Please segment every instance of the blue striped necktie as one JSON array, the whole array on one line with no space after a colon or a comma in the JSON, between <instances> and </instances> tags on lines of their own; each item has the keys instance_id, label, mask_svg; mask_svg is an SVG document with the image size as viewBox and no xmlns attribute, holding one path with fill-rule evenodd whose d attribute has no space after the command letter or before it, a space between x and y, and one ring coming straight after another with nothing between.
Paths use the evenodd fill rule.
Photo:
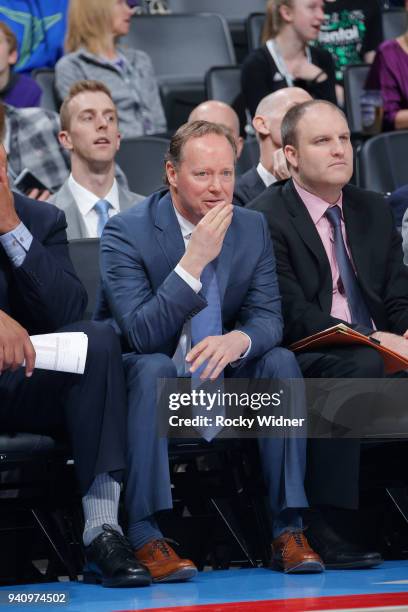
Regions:
<instances>
[{"instance_id":1,"label":"blue striped necktie","mask_svg":"<svg viewBox=\"0 0 408 612\"><path fill-rule=\"evenodd\" d=\"M339 206L336 205L328 208L325 214L332 226L334 231L334 248L340 276L350 310L352 321L354 323L360 324L372 329L372 324L371 317L365 302L355 273L344 243L341 225L341 212Z\"/></svg>"},{"instance_id":2,"label":"blue striped necktie","mask_svg":"<svg viewBox=\"0 0 408 612\"><path fill-rule=\"evenodd\" d=\"M108 201L104 199L100 199L95 203L94 208L98 215L98 224L97 229L98 237L100 237L103 231L105 225L109 218L109 209L111 205Z\"/></svg>"},{"instance_id":3,"label":"blue striped necktie","mask_svg":"<svg viewBox=\"0 0 408 612\"><path fill-rule=\"evenodd\" d=\"M210 262L204 269L201 275L200 280L202 284L202 292L207 302L207 306L191 319L191 343L193 347L206 337L211 336L218 336L222 335L222 320L220 298L218 285L214 262ZM224 406L215 403L211 412L207 412L203 407L193 412L193 416L202 415L208 416L213 419L213 425L206 427L195 427L202 437L208 441L215 437L222 427L215 425L215 416L218 415L224 416L225 412ZM191 374L192 380L192 388L198 389L204 383L200 380L200 376L207 364L205 361L196 371ZM210 391L215 392L215 382L208 385ZM217 380L223 380L224 375L221 373ZM221 392L224 386L221 383Z\"/></svg>"}]
</instances>

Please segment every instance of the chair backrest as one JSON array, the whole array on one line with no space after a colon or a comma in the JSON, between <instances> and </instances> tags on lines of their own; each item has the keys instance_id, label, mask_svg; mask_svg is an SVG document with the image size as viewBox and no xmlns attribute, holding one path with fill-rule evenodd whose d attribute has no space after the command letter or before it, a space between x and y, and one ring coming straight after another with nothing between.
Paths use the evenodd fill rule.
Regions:
<instances>
[{"instance_id":1,"label":"chair backrest","mask_svg":"<svg viewBox=\"0 0 408 612\"><path fill-rule=\"evenodd\" d=\"M176 77L188 79L197 82L204 82L205 73L213 66L235 64L235 55L230 33L224 17L213 14L177 14L173 15L139 15L132 19L129 34L122 39L123 44L145 51L151 58L157 79L161 83L169 77Z\"/></svg>"},{"instance_id":2,"label":"chair backrest","mask_svg":"<svg viewBox=\"0 0 408 612\"><path fill-rule=\"evenodd\" d=\"M163 185L164 163L164 158L169 146L169 140L164 138L146 136L122 141L120 148L116 156L116 160L128 179L129 187L131 190L142 195L148 195Z\"/></svg>"},{"instance_id":3,"label":"chair backrest","mask_svg":"<svg viewBox=\"0 0 408 612\"><path fill-rule=\"evenodd\" d=\"M265 20L265 13L252 13L247 19L246 23L246 27L248 43L249 52L261 46L261 38L264 24Z\"/></svg>"},{"instance_id":4,"label":"chair backrest","mask_svg":"<svg viewBox=\"0 0 408 612\"><path fill-rule=\"evenodd\" d=\"M257 139L253 137L248 137L245 141L243 149L240 157L237 162L237 175L242 174L254 166L258 164L260 155L259 145Z\"/></svg>"},{"instance_id":5,"label":"chair backrest","mask_svg":"<svg viewBox=\"0 0 408 612\"><path fill-rule=\"evenodd\" d=\"M222 101L232 106L234 105L241 93L241 68L238 66L223 66L219 67L212 67L207 73L205 78L206 94L207 99Z\"/></svg>"},{"instance_id":6,"label":"chair backrest","mask_svg":"<svg viewBox=\"0 0 408 612\"><path fill-rule=\"evenodd\" d=\"M43 69L38 69L32 72L32 76L41 88L43 92L42 95L40 104L41 108L57 112L59 111L59 105L56 94L54 85L55 75L55 71L52 69L41 68Z\"/></svg>"},{"instance_id":7,"label":"chair backrest","mask_svg":"<svg viewBox=\"0 0 408 612\"><path fill-rule=\"evenodd\" d=\"M350 129L352 133L361 133L362 129L362 121L361 114L360 97L364 90L365 83L370 67L369 65L363 64L353 65L347 67L344 74L345 109Z\"/></svg>"},{"instance_id":8,"label":"chair backrest","mask_svg":"<svg viewBox=\"0 0 408 612\"><path fill-rule=\"evenodd\" d=\"M193 13L208 12L222 14L229 22L234 21L244 21L250 13L256 11L265 12L266 0L167 0L168 7L174 13Z\"/></svg>"},{"instance_id":9,"label":"chair backrest","mask_svg":"<svg viewBox=\"0 0 408 612\"><path fill-rule=\"evenodd\" d=\"M391 192L407 183L407 168L406 159L408 148L408 130L403 131L383 133L372 138L365 142L360 151L359 156L359 174L361 187L384 193Z\"/></svg>"},{"instance_id":10,"label":"chair backrest","mask_svg":"<svg viewBox=\"0 0 408 612\"><path fill-rule=\"evenodd\" d=\"M69 251L70 257L77 275L87 291L88 297L87 309L85 315L85 319L91 319L96 305L100 284L99 255L99 238L72 239L69 243Z\"/></svg>"},{"instance_id":11,"label":"chair backrest","mask_svg":"<svg viewBox=\"0 0 408 612\"><path fill-rule=\"evenodd\" d=\"M385 40L395 38L403 34L407 27L407 18L405 10L402 8L394 8L382 12L382 22L383 36Z\"/></svg>"}]
</instances>

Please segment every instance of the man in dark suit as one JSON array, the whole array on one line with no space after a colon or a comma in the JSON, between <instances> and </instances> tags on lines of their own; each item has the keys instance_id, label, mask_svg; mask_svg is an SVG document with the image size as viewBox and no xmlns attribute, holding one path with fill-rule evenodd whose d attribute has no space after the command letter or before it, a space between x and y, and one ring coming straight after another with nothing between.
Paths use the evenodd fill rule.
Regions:
<instances>
[{"instance_id":1,"label":"man in dark suit","mask_svg":"<svg viewBox=\"0 0 408 612\"><path fill-rule=\"evenodd\" d=\"M231 206L237 145L226 126L200 121L182 125L171 141L166 167L169 189L154 194L130 210L119 214L108 222L101 240L101 264L104 299L97 317L113 316L121 330L129 350L124 359L129 395L129 453L139 458L131 463L139 468L128 472L127 492L140 501L131 509L129 535L139 560L148 567L155 581L191 578L196 571L190 561L179 559L164 539L155 521L155 512L172 507L166 438L158 438L156 394L157 379L181 376L213 380L221 376L244 378L300 378L294 355L280 346L282 323L273 251L265 221L260 214ZM290 437L260 440L260 450L272 516L272 553L274 566L287 572L322 571L320 558L310 549L303 532L299 509L308 505L303 488L305 439ZM212 439L212 432L204 432L205 438Z\"/></svg>"},{"instance_id":2,"label":"man in dark suit","mask_svg":"<svg viewBox=\"0 0 408 612\"><path fill-rule=\"evenodd\" d=\"M408 272L402 261L401 239L394 225L391 209L380 194L362 190L348 183L353 173L353 155L348 125L344 115L336 106L320 101L313 101L291 108L282 122L282 142L292 179L271 186L249 206L266 214L275 249L285 322L284 337L288 344L342 322L401 354L408 357ZM312 487L309 491L311 503L353 508L358 504L359 445L353 440L326 440L310 445L312 451L309 466ZM298 361L305 378L380 378L385 375L382 357L374 348L353 345L312 350L298 354ZM340 543L332 540L331 545L326 551L312 539L328 565L350 567L370 564L369 558L343 546L341 559L338 553Z\"/></svg>"},{"instance_id":3,"label":"man in dark suit","mask_svg":"<svg viewBox=\"0 0 408 612\"><path fill-rule=\"evenodd\" d=\"M289 176L286 160L282 150L281 133L281 125L283 117L292 106L310 100L311 96L303 89L296 87L290 87L281 89L263 98L259 104L252 122L260 148L260 157L258 165L251 168L237 178L234 190L234 204L244 206L260 195L263 191L277 180L288 178Z\"/></svg>"},{"instance_id":4,"label":"man in dark suit","mask_svg":"<svg viewBox=\"0 0 408 612\"><path fill-rule=\"evenodd\" d=\"M106 586L136 586L150 583L150 577L129 552L129 545L121 533L117 518L121 475L125 467L126 394L119 343L110 327L91 322L73 323L81 318L86 304L86 294L75 273L68 255L65 216L56 207L11 193L8 185L5 149L0 145L0 419L2 432L32 432L58 436L67 433L70 441L82 498L85 521L84 541L87 563L83 579L101 582ZM29 335L56 332L82 331L88 336L88 351L84 375L60 373L34 369L36 356Z\"/></svg>"}]
</instances>

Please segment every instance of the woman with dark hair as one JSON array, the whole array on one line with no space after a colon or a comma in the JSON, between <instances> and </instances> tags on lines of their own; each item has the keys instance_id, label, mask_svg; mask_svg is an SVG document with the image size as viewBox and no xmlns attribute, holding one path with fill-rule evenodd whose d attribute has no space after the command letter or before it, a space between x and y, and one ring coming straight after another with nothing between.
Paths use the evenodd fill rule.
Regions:
<instances>
[{"instance_id":1,"label":"woman with dark hair","mask_svg":"<svg viewBox=\"0 0 408 612\"><path fill-rule=\"evenodd\" d=\"M323 0L268 0L267 11L263 35L264 46L250 53L243 64L242 77L242 89L246 105L253 117L258 103L267 95L283 87L296 86L303 88L313 97L330 101L336 103L334 63L329 52L309 44L317 39L321 25L324 19Z\"/></svg>"},{"instance_id":2,"label":"woman with dark hair","mask_svg":"<svg viewBox=\"0 0 408 612\"><path fill-rule=\"evenodd\" d=\"M383 119L383 130L408 129L408 27L404 34L394 39L384 41L379 47L367 78L366 85L366 90L380 90L382 95L384 112ZM408 18L408 0L405 0L405 6Z\"/></svg>"},{"instance_id":3,"label":"woman with dark hair","mask_svg":"<svg viewBox=\"0 0 408 612\"><path fill-rule=\"evenodd\" d=\"M166 132L166 121L152 64L149 56L143 51L131 48L122 48L117 45L118 38L125 35L129 32L131 18L134 12L127 0L71 0L68 15L68 26L65 44L66 55L60 59L56 66L55 82L57 91L62 100L67 94L70 88L76 81L86 79L102 81L111 91L113 100L117 108L121 134L123 138L130 138L147 134Z\"/></svg>"}]
</instances>

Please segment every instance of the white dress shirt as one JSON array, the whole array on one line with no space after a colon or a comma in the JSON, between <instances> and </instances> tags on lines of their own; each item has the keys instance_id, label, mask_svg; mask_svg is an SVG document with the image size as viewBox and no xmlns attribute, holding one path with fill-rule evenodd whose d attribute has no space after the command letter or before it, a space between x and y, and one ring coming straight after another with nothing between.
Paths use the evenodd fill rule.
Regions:
<instances>
[{"instance_id":1,"label":"white dress shirt","mask_svg":"<svg viewBox=\"0 0 408 612\"><path fill-rule=\"evenodd\" d=\"M185 360L188 353L191 349L191 320L187 320L184 325L180 337L178 345L172 359L176 367L178 376L184 376L188 375L190 366ZM186 248L191 235L196 226L183 217L174 206L175 212L183 238L185 247ZM175 271L196 293L199 293L202 287L202 283L185 270L180 264L176 264ZM238 364L240 360L246 357L249 353L251 349L251 338L244 332L239 332L244 334L249 340L249 345L247 351L236 361L231 364L233 366Z\"/></svg>"},{"instance_id":2,"label":"white dress shirt","mask_svg":"<svg viewBox=\"0 0 408 612\"><path fill-rule=\"evenodd\" d=\"M104 198L100 198L85 188L76 181L70 173L68 181L68 185L82 217L87 231L87 237L92 238L98 238L98 232L97 230L98 226L99 216L94 208L95 204L101 199L107 200L111 205L108 211L109 218L120 212L118 186L115 178L110 190Z\"/></svg>"},{"instance_id":3,"label":"white dress shirt","mask_svg":"<svg viewBox=\"0 0 408 612\"><path fill-rule=\"evenodd\" d=\"M271 173L263 166L261 162L259 162L257 167L257 171L261 179L267 188L268 187L277 181L276 177Z\"/></svg>"}]
</instances>

